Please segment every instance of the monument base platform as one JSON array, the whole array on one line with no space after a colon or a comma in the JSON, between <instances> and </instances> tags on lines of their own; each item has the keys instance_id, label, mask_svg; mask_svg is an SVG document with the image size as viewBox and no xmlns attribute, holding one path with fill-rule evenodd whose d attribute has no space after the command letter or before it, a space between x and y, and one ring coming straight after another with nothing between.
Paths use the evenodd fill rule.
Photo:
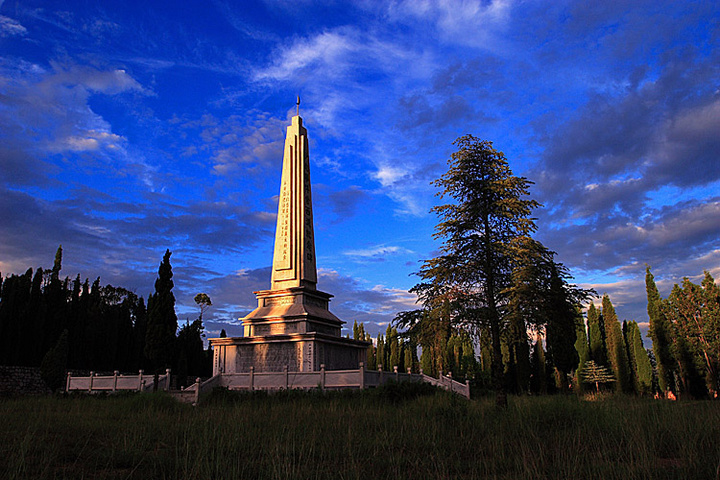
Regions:
<instances>
[{"instance_id":1,"label":"monument base platform","mask_svg":"<svg viewBox=\"0 0 720 480\"><path fill-rule=\"evenodd\" d=\"M213 374L230 373L248 373L253 366L255 372L283 372L286 367L289 371L302 372L311 372L320 371L322 365L328 370L346 370L359 368L360 362L366 362L366 354L369 343L316 332L311 333L293 334L259 335L250 337L231 337L210 339L214 350Z\"/></svg>"}]
</instances>

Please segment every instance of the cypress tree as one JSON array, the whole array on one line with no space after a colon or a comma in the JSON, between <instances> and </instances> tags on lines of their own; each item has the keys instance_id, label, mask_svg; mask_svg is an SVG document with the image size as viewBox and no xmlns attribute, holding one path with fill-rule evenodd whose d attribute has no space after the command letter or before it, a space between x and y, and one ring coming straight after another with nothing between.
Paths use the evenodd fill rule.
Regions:
<instances>
[{"instance_id":1,"label":"cypress tree","mask_svg":"<svg viewBox=\"0 0 720 480\"><path fill-rule=\"evenodd\" d=\"M589 359L589 348L584 319L578 314L578 322L576 328L576 337L575 348L578 354L578 365L576 370L574 379L575 385L582 392L582 373L584 365Z\"/></svg>"},{"instance_id":2,"label":"cypress tree","mask_svg":"<svg viewBox=\"0 0 720 480\"><path fill-rule=\"evenodd\" d=\"M556 266L551 264L550 287L548 305L550 314L546 329L547 335L546 340L548 353L551 357L554 365L557 370L556 376L560 381L558 387L563 391L567 391L567 375L577 367L579 359L577 350L575 349L576 335L576 308L569 302Z\"/></svg>"},{"instance_id":3,"label":"cypress tree","mask_svg":"<svg viewBox=\"0 0 720 480\"><path fill-rule=\"evenodd\" d=\"M649 330L648 335L652 338L653 348L657 364L658 380L659 388L664 394L674 386L673 375L675 368L675 362L671 351L672 339L672 330L664 314L662 307L662 301L649 266L647 266L645 279L647 298L648 303L647 308L649 319Z\"/></svg>"},{"instance_id":4,"label":"cypress tree","mask_svg":"<svg viewBox=\"0 0 720 480\"><path fill-rule=\"evenodd\" d=\"M593 303L591 303L588 308L587 316L588 322L588 334L589 340L590 358L600 365L605 365L607 362L605 339L604 324L601 313L596 309Z\"/></svg>"},{"instance_id":5,"label":"cypress tree","mask_svg":"<svg viewBox=\"0 0 720 480\"><path fill-rule=\"evenodd\" d=\"M371 335L366 332L365 335L365 341L369 343L367 350L366 361L366 368L370 370L377 370L377 363L376 359L375 348L373 344Z\"/></svg>"},{"instance_id":6,"label":"cypress tree","mask_svg":"<svg viewBox=\"0 0 720 480\"><path fill-rule=\"evenodd\" d=\"M618 381L616 386L617 390L626 393L633 393L632 379L630 375L630 368L621 325L618 319L613 306L608 296L604 295L602 301L602 313L605 321L605 325L607 336L607 343L608 359L614 375Z\"/></svg>"},{"instance_id":7,"label":"cypress tree","mask_svg":"<svg viewBox=\"0 0 720 480\"><path fill-rule=\"evenodd\" d=\"M64 330L61 334L55 346L48 351L41 362L41 376L51 390L56 390L62 386L65 379L65 375L67 364L69 347L68 340L68 331Z\"/></svg>"},{"instance_id":8,"label":"cypress tree","mask_svg":"<svg viewBox=\"0 0 720 480\"><path fill-rule=\"evenodd\" d=\"M391 371L395 367L401 367L400 362L400 346L399 342L398 333L395 328L389 329L390 333L388 337L389 343L389 354L388 359L389 363L388 370Z\"/></svg>"},{"instance_id":9,"label":"cypress tree","mask_svg":"<svg viewBox=\"0 0 720 480\"><path fill-rule=\"evenodd\" d=\"M644 347L641 333L638 324L634 320L628 323L628 344L630 345L631 361L635 370L635 387L637 392L642 395L648 395L652 393L652 366L646 350Z\"/></svg>"},{"instance_id":10,"label":"cypress tree","mask_svg":"<svg viewBox=\"0 0 720 480\"><path fill-rule=\"evenodd\" d=\"M63 284L59 276L62 266L62 245L60 245L56 252L53 268L50 273L50 279L47 287L44 292L44 299L46 306L46 316L44 328L44 341L43 354L55 345L62 332L66 327L67 289Z\"/></svg>"},{"instance_id":11,"label":"cypress tree","mask_svg":"<svg viewBox=\"0 0 720 480\"><path fill-rule=\"evenodd\" d=\"M434 370L434 363L432 360L431 352L429 347L423 347L421 352L420 363L423 373L429 376L435 376L436 372Z\"/></svg>"},{"instance_id":12,"label":"cypress tree","mask_svg":"<svg viewBox=\"0 0 720 480\"><path fill-rule=\"evenodd\" d=\"M387 372L388 368L386 364L384 364L385 348L385 344L383 336L379 334L377 338L377 351L376 358L378 369L382 365L383 370Z\"/></svg>"},{"instance_id":13,"label":"cypress tree","mask_svg":"<svg viewBox=\"0 0 720 480\"><path fill-rule=\"evenodd\" d=\"M22 351L23 357L19 364L26 365L38 366L44 355L44 338L46 334L45 324L45 320L47 316L46 305L43 295L43 269L38 267L33 278L26 318L16 320L21 322L19 338L24 339L28 339L32 338L32 342L24 347ZM19 342L21 345L25 342Z\"/></svg>"},{"instance_id":14,"label":"cypress tree","mask_svg":"<svg viewBox=\"0 0 720 480\"><path fill-rule=\"evenodd\" d=\"M408 343L403 350L404 350L403 354L404 360L403 358L403 363L404 371L407 371L407 368L414 372L411 350L410 346Z\"/></svg>"},{"instance_id":15,"label":"cypress tree","mask_svg":"<svg viewBox=\"0 0 720 480\"><path fill-rule=\"evenodd\" d=\"M172 268L170 262L171 253L168 248L158 269L158 277L155 283L155 293L148 298L148 317L145 350L146 356L152 363L156 375L166 368L169 368L172 362L177 330L177 317L175 311L175 298L172 290L174 286Z\"/></svg>"}]
</instances>

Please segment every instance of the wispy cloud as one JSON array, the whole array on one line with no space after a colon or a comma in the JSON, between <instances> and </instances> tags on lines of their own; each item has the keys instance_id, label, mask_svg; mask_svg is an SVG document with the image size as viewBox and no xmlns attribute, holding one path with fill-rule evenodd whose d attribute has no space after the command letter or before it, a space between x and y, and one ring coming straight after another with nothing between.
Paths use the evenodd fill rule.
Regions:
<instances>
[{"instance_id":1,"label":"wispy cloud","mask_svg":"<svg viewBox=\"0 0 720 480\"><path fill-rule=\"evenodd\" d=\"M4 16L0 15L0 37L8 37L13 36L24 35L27 33L27 29L14 19Z\"/></svg>"},{"instance_id":2,"label":"wispy cloud","mask_svg":"<svg viewBox=\"0 0 720 480\"><path fill-rule=\"evenodd\" d=\"M371 259L369 258L383 259L388 256L404 254L413 254L414 252L403 247L397 246L378 245L367 249L362 249L350 250L343 252L345 255L350 256Z\"/></svg>"}]
</instances>

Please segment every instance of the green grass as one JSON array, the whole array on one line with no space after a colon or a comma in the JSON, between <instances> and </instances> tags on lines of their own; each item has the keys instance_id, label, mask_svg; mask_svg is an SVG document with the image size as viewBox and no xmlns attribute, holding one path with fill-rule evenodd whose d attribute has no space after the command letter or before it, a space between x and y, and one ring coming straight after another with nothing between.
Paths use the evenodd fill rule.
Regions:
<instances>
[{"instance_id":1,"label":"green grass","mask_svg":"<svg viewBox=\"0 0 720 480\"><path fill-rule=\"evenodd\" d=\"M5 478L192 479L382 478L631 479L714 479L720 462L720 402L670 402L613 396L589 402L572 396L534 397L511 397L508 410L498 411L490 398L470 401L444 393L393 386L378 391L302 394L293 392L277 395L251 394L237 395L217 391L197 407L181 404L164 395L135 395L108 397L85 396L0 399L0 474Z\"/></svg>"}]
</instances>

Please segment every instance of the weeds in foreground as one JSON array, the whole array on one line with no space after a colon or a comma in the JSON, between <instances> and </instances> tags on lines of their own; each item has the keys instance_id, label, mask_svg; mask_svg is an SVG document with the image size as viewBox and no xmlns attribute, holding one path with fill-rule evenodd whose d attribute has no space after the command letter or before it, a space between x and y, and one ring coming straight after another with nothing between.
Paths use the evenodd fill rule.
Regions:
<instances>
[{"instance_id":1,"label":"weeds in foreground","mask_svg":"<svg viewBox=\"0 0 720 480\"><path fill-rule=\"evenodd\" d=\"M49 397L0 400L0 470L5 478L88 478L111 479L140 478L268 478L584 478L589 479L716 478L720 455L720 404L716 402L671 402L619 397L585 401L571 396L513 397L507 410L497 410L490 398L470 401L435 390L394 385L365 392L284 392L280 394L213 392L197 407L181 404L164 394L93 397Z\"/></svg>"}]
</instances>

